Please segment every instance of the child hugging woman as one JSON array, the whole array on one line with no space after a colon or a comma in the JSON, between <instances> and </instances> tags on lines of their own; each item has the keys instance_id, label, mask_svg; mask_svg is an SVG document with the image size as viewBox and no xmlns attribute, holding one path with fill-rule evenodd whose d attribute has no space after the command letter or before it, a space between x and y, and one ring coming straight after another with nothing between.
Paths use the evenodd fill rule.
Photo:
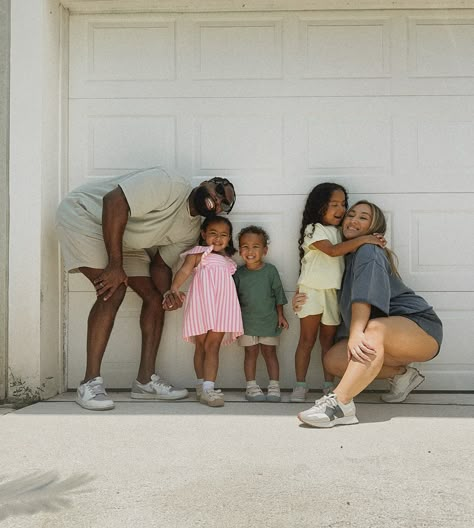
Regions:
<instances>
[{"instance_id":1,"label":"child hugging woman","mask_svg":"<svg viewBox=\"0 0 474 528\"><path fill-rule=\"evenodd\" d=\"M200 402L211 407L220 407L224 405L224 396L222 391L214 389L218 371L220 346L231 343L244 333L240 307L235 285L232 276L238 267L230 257L237 251L233 245L231 221L223 217L215 216L206 219L202 224L199 245L184 253L185 261L175 276L169 291L164 294L163 304L165 305L167 296L178 294L185 303L183 330L183 337L186 341L195 343L194 366L197 379L196 394ZM187 296L178 290L193 272L193 278Z\"/></svg>"},{"instance_id":2,"label":"child hugging woman","mask_svg":"<svg viewBox=\"0 0 474 528\"><path fill-rule=\"evenodd\" d=\"M347 207L347 193L344 187L335 183L322 183L313 188L306 201L298 243L301 261L301 270L297 285L297 292L306 294L306 301L297 315L300 319L300 336L295 355L296 385L290 397L291 402L304 402L308 391L306 379L312 350L319 332L322 359L333 344L340 317L337 298L337 291L340 287L344 268L343 256L357 249L362 245L368 243L384 247L385 243L384 237L373 233L353 240L342 241L339 227L344 217ZM324 374L323 392L327 395L334 387L334 377L323 368Z\"/></svg>"}]
</instances>

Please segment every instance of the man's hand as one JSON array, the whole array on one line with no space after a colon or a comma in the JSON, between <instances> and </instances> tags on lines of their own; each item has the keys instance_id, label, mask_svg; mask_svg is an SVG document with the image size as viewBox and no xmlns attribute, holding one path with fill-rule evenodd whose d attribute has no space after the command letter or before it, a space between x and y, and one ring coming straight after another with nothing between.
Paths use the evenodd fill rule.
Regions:
<instances>
[{"instance_id":1,"label":"man's hand","mask_svg":"<svg viewBox=\"0 0 474 528\"><path fill-rule=\"evenodd\" d=\"M180 291L173 290L169 290L164 293L163 298L162 306L165 311L173 311L182 307L185 299L185 293Z\"/></svg>"},{"instance_id":2,"label":"man's hand","mask_svg":"<svg viewBox=\"0 0 474 528\"><path fill-rule=\"evenodd\" d=\"M113 295L116 290L122 283L127 286L128 282L128 278L124 271L122 266L112 265L109 264L99 276L93 281L96 291L97 297L102 297L105 302Z\"/></svg>"}]
</instances>

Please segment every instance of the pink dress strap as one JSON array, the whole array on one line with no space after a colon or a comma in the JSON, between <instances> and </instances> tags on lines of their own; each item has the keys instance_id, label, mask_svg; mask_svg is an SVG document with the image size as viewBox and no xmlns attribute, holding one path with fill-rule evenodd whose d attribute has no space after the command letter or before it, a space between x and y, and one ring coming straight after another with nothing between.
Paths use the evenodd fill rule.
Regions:
<instances>
[{"instance_id":1,"label":"pink dress strap","mask_svg":"<svg viewBox=\"0 0 474 528\"><path fill-rule=\"evenodd\" d=\"M196 246L191 249L187 251L180 254L180 257L184 258L186 256L192 254L203 254L203 258L213 251L213 246Z\"/></svg>"}]
</instances>

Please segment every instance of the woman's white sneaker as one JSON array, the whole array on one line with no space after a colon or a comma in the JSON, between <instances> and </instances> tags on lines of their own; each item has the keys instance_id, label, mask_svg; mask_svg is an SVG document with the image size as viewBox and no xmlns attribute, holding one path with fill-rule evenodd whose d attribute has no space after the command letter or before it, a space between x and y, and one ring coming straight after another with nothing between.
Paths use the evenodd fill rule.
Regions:
<instances>
[{"instance_id":1,"label":"woman's white sneaker","mask_svg":"<svg viewBox=\"0 0 474 528\"><path fill-rule=\"evenodd\" d=\"M410 392L419 386L425 379L415 367L406 367L406 372L402 374L394 376L389 382L391 386L390 392L381 395L381 399L385 402L390 403L399 403L405 401Z\"/></svg>"},{"instance_id":2,"label":"woman's white sneaker","mask_svg":"<svg viewBox=\"0 0 474 528\"><path fill-rule=\"evenodd\" d=\"M348 404L343 404L337 400L337 397L333 392L315 401L315 405L311 408L298 414L299 420L313 427L328 428L338 425L346 425L359 423L355 413L355 406L352 399Z\"/></svg>"},{"instance_id":3,"label":"woman's white sneaker","mask_svg":"<svg viewBox=\"0 0 474 528\"><path fill-rule=\"evenodd\" d=\"M104 385L103 378L99 376L80 384L77 390L76 403L82 407L88 410L102 411L103 410L110 410L114 408L114 402L107 395Z\"/></svg>"}]
</instances>

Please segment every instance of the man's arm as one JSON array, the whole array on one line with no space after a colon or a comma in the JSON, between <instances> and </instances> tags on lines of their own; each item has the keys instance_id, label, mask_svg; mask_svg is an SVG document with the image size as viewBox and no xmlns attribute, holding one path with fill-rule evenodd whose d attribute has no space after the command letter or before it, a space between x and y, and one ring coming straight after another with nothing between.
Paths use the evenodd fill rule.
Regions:
<instances>
[{"instance_id":1,"label":"man's arm","mask_svg":"<svg viewBox=\"0 0 474 528\"><path fill-rule=\"evenodd\" d=\"M127 286L127 277L123 269L123 259L122 250L123 236L128 219L129 213L129 206L121 187L117 188L105 195L103 199L102 226L104 241L109 261L107 266L104 270L94 281L98 296L103 296L104 301L110 298L118 287L123 283Z\"/></svg>"}]
</instances>

